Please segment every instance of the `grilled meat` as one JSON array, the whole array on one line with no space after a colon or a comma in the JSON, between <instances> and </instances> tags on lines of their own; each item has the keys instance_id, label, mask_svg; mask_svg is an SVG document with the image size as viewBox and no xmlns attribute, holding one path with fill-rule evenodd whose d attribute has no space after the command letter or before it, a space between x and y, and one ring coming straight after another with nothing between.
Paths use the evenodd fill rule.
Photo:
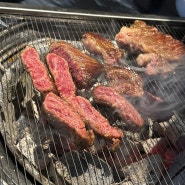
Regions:
<instances>
[{"instance_id":1,"label":"grilled meat","mask_svg":"<svg viewBox=\"0 0 185 185\"><path fill-rule=\"evenodd\" d=\"M63 135L71 140L80 148L86 148L92 145L94 140L94 135L92 130L88 131L86 130L84 122L83 122L79 116L67 102L63 99L53 93L48 93L45 98L44 102L43 103L43 109L49 121L51 121L52 125Z\"/></svg>"},{"instance_id":2,"label":"grilled meat","mask_svg":"<svg viewBox=\"0 0 185 185\"><path fill-rule=\"evenodd\" d=\"M147 71L146 73L151 75L155 75L159 73L167 73L174 70L177 65L181 65L182 61L184 60L185 52L185 45L178 40L174 39L171 35L160 32L157 28L148 25L143 21L136 20L130 27L125 27L127 26L122 27L120 31L116 36L115 38L117 43L120 47L128 49L131 53L152 53L157 55L153 56L152 55L152 54L144 56L145 54L139 58L137 60L138 65L143 66L143 65L148 67L149 63L148 60L152 62L153 63L149 66L149 70L147 67ZM142 62L141 59L145 59Z\"/></svg>"},{"instance_id":3,"label":"grilled meat","mask_svg":"<svg viewBox=\"0 0 185 185\"><path fill-rule=\"evenodd\" d=\"M99 62L94 59L83 53L72 45L64 41L59 41L51 44L50 48L50 52L53 53L54 53L64 58L68 63L70 71L74 80L79 88L85 88L89 86L92 82L96 80L97 76L102 72L102 66Z\"/></svg>"},{"instance_id":4,"label":"grilled meat","mask_svg":"<svg viewBox=\"0 0 185 185\"><path fill-rule=\"evenodd\" d=\"M75 96L76 88L70 73L69 70L68 64L66 60L57 55L53 53L49 53L46 57L47 64L55 82L55 84L60 96L65 98L69 98L70 97Z\"/></svg>"},{"instance_id":5,"label":"grilled meat","mask_svg":"<svg viewBox=\"0 0 185 185\"><path fill-rule=\"evenodd\" d=\"M180 60L181 58L185 53L185 45L171 36L167 34L165 34L161 32L156 28L148 25L143 21L136 20L130 27L131 28L123 26L120 31L116 36L116 41L120 47L129 47L133 52L140 51L143 53L155 53L167 60L173 61Z\"/></svg>"},{"instance_id":6,"label":"grilled meat","mask_svg":"<svg viewBox=\"0 0 185 185\"><path fill-rule=\"evenodd\" d=\"M30 75L32 79L34 86L34 87L42 93L48 92L52 91L55 92L55 86L53 82L50 77L46 67L42 61L41 62L40 57L38 53L35 48L31 47L32 46L27 46L21 53L21 59L24 66L27 71Z\"/></svg>"},{"instance_id":7,"label":"grilled meat","mask_svg":"<svg viewBox=\"0 0 185 185\"><path fill-rule=\"evenodd\" d=\"M144 122L141 116L133 106L122 96L115 92L113 88L104 86L97 86L94 90L93 92L93 96L96 102L110 106L117 110L118 113L123 120L127 123L133 125L139 126L139 127L143 126Z\"/></svg>"},{"instance_id":8,"label":"grilled meat","mask_svg":"<svg viewBox=\"0 0 185 185\"><path fill-rule=\"evenodd\" d=\"M139 96L143 95L143 81L141 77L136 73L124 67L112 66L106 65L105 67L106 77L108 78L109 82L109 86L113 88L117 93L122 94L135 96Z\"/></svg>"},{"instance_id":9,"label":"grilled meat","mask_svg":"<svg viewBox=\"0 0 185 185\"><path fill-rule=\"evenodd\" d=\"M115 127L112 127L106 118L101 115L91 104L88 100L80 96L77 96L70 99L71 104L74 108L77 111L84 122L99 135L105 138L106 139L111 140L113 144L112 148L114 148L114 149L118 147L120 140L123 136L123 135L122 131Z\"/></svg>"},{"instance_id":10,"label":"grilled meat","mask_svg":"<svg viewBox=\"0 0 185 185\"><path fill-rule=\"evenodd\" d=\"M117 64L119 60L122 56L123 54L120 49L116 48L112 42L103 36L99 34L95 33L85 33L82 37L82 41L88 51L92 53L100 55L103 57L105 65L106 64Z\"/></svg>"}]
</instances>

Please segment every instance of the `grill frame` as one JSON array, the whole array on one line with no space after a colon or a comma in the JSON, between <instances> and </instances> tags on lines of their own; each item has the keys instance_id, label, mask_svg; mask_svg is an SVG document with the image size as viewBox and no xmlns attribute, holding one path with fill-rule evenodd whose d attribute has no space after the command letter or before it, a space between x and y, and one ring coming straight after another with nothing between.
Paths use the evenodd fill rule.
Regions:
<instances>
[{"instance_id":1,"label":"grill frame","mask_svg":"<svg viewBox=\"0 0 185 185\"><path fill-rule=\"evenodd\" d=\"M25 6L20 6L15 8L14 5L8 7L0 3L1 16L13 18L20 20L19 24L3 29L0 36L0 40L11 36L11 31L14 35L19 30L25 27L30 27L31 23L31 27L42 27L42 20L44 23L49 16L49 20L54 21L61 21L66 22L70 24L77 22L81 23L81 24L90 22L95 24L99 21L102 23L106 23L106 26L110 26L107 24L111 22L111 26L116 26L117 28L121 25L122 21L128 22L128 24L132 22L137 19L140 20L144 20L148 23L153 25L160 24L159 28L167 33L172 29L179 28L183 27L185 24L185 20L180 18L173 18L157 16L150 16L150 17L142 15L130 16L132 15L124 15L118 14L114 15L106 13L95 12L89 13L84 11L80 13L75 10L70 10L70 11L63 9L64 10L58 9L50 9L46 10L30 9ZM13 147L11 143L7 143L7 145L12 152L16 156L18 161L22 164L29 173L33 175L36 180L46 185L48 182L48 179L43 176L39 174L33 174L33 167L29 168L29 162L23 155L21 160L15 152L15 148ZM9 58L17 52L17 50L20 51L20 48L15 47L18 48L5 58ZM11 49L9 48L0 51L1 55ZM72 37L77 39L75 41L80 39L80 36L75 35ZM39 32L38 38L42 39L42 34L41 36ZM43 36L46 38L51 36L47 34ZM101 24L99 28L103 34L104 30L101 29ZM113 36L117 32L115 29L115 32L110 34ZM163 26L165 28L169 28L169 30L163 30ZM25 19L30 20L29 24L28 21L24 22ZM1 63L6 59L2 58ZM6 137L2 132L3 137L7 139ZM110 33L109 31L105 34L109 35ZM57 37L57 35L52 35L52 37ZM41 19L41 25L38 24ZM180 36L184 40L184 36ZM45 27L41 28L44 30ZM12 140L10 138L7 140ZM11 48L14 46L10 46ZM49 28L48 32L49 34ZM23 47L25 46L20 46Z\"/></svg>"}]
</instances>

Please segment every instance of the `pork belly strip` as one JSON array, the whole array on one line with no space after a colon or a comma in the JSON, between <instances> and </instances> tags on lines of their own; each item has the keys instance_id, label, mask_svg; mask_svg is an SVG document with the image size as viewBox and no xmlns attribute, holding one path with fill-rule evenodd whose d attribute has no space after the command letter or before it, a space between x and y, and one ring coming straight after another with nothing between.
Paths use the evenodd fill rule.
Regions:
<instances>
[{"instance_id":1,"label":"pork belly strip","mask_svg":"<svg viewBox=\"0 0 185 185\"><path fill-rule=\"evenodd\" d=\"M116 110L122 119L127 123L133 125L139 126L139 127L143 126L144 122L141 116L133 106L122 96L115 92L113 88L100 85L101 86L97 86L93 91L93 94L94 100L98 103L104 104L112 107Z\"/></svg>"},{"instance_id":2,"label":"pork belly strip","mask_svg":"<svg viewBox=\"0 0 185 185\"><path fill-rule=\"evenodd\" d=\"M67 61L63 58L53 53L48 53L46 57L47 64L52 75L54 80L55 84L60 96L66 98L72 97L75 96L76 88L70 73Z\"/></svg>"},{"instance_id":3,"label":"pork belly strip","mask_svg":"<svg viewBox=\"0 0 185 185\"><path fill-rule=\"evenodd\" d=\"M88 131L87 131L85 127L85 123L83 122L79 116L67 102L63 99L53 93L48 93L45 98L45 99L43 103L43 109L48 119L51 123L61 134L69 139L73 142L80 148L86 148L92 145L94 141L94 134L92 130Z\"/></svg>"},{"instance_id":4,"label":"pork belly strip","mask_svg":"<svg viewBox=\"0 0 185 185\"><path fill-rule=\"evenodd\" d=\"M50 77L47 69L43 62L40 59L40 57L37 51L34 47L28 46L21 52L21 59L24 66L26 70L30 75L32 79L34 87L42 93L48 92L52 91L55 92L55 86L51 78Z\"/></svg>"},{"instance_id":5,"label":"pork belly strip","mask_svg":"<svg viewBox=\"0 0 185 185\"><path fill-rule=\"evenodd\" d=\"M106 76L109 82L109 86L113 88L117 93L122 94L134 96L142 96L144 92L143 89L143 81L140 75L122 66L113 66L107 65L106 64L105 69Z\"/></svg>"},{"instance_id":6,"label":"pork belly strip","mask_svg":"<svg viewBox=\"0 0 185 185\"><path fill-rule=\"evenodd\" d=\"M64 41L59 41L51 44L50 48L50 52L53 53L54 53L64 58L68 63L70 71L74 80L79 88L84 88L91 84L98 76L102 71L102 66L99 62L87 55L83 53L83 52L76 48L72 45Z\"/></svg>"},{"instance_id":7,"label":"pork belly strip","mask_svg":"<svg viewBox=\"0 0 185 185\"><path fill-rule=\"evenodd\" d=\"M123 26L120 31L116 36L115 38L118 45L123 48L129 48L130 51L134 53L138 51L142 53L154 53L169 61L179 61L185 54L185 45L181 42L178 40L174 39L171 35L160 32L157 28L153 26L148 25L143 21L137 20L129 27Z\"/></svg>"},{"instance_id":8,"label":"pork belly strip","mask_svg":"<svg viewBox=\"0 0 185 185\"><path fill-rule=\"evenodd\" d=\"M123 136L123 134L121 130L117 128L110 125L109 121L98 112L91 104L88 100L80 96L77 96L72 98L71 97L70 101L75 110L77 111L84 122L95 132L106 139L111 140L113 143L113 145L117 145L115 147L119 144L120 140Z\"/></svg>"},{"instance_id":9,"label":"pork belly strip","mask_svg":"<svg viewBox=\"0 0 185 185\"><path fill-rule=\"evenodd\" d=\"M115 47L113 43L108 39L104 37L104 36L97 33L84 33L82 37L82 41L86 49L90 52L95 54L100 55L103 57L104 61L104 63L109 64L116 64L120 61L119 60L123 55L123 54L120 49Z\"/></svg>"}]
</instances>

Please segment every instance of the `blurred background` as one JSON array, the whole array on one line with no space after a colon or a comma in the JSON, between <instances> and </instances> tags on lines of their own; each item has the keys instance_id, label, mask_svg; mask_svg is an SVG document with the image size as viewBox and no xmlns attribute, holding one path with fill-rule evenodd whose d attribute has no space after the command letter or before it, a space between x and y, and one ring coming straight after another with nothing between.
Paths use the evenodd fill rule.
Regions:
<instances>
[{"instance_id":1,"label":"blurred background","mask_svg":"<svg viewBox=\"0 0 185 185\"><path fill-rule=\"evenodd\" d=\"M45 7L43 6L52 7L70 8L75 9L95 10L102 11L116 12L127 13L135 13L150 14L168 16L183 16L185 11L185 0L89 0L91 1L83 0L1 0L0 2L5 2L18 3L35 6L39 7L37 6ZM178 8L176 8L176 3L178 4Z\"/></svg>"}]
</instances>

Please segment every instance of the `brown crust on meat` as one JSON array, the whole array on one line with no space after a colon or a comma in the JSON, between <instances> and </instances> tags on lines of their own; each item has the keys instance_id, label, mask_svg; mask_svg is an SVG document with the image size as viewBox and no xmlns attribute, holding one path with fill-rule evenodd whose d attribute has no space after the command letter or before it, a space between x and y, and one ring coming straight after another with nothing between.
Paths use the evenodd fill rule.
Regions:
<instances>
[{"instance_id":1,"label":"brown crust on meat","mask_svg":"<svg viewBox=\"0 0 185 185\"><path fill-rule=\"evenodd\" d=\"M174 39L171 35L160 32L157 28L153 26L148 25L143 21L137 20L129 27L123 26L120 31L116 36L115 39L117 43L120 47L129 48L132 52L136 52L139 51L143 53L155 53L162 57L163 58L170 61L181 61L181 57L185 55L185 45L181 42L178 40Z\"/></svg>"},{"instance_id":2,"label":"brown crust on meat","mask_svg":"<svg viewBox=\"0 0 185 185\"><path fill-rule=\"evenodd\" d=\"M106 76L109 82L109 86L113 88L117 93L126 95L137 96L141 96L144 94L143 87L143 80L140 75L135 72L128 69L124 67L107 65L106 64L105 69Z\"/></svg>"},{"instance_id":3,"label":"brown crust on meat","mask_svg":"<svg viewBox=\"0 0 185 185\"><path fill-rule=\"evenodd\" d=\"M88 86L93 82L91 81L95 81L96 79L102 71L102 65L97 61L89 56L85 54L81 51L73 46L73 45L68 43L64 41L57 41L59 42L55 42L50 45L50 52L54 53L64 58L68 62L69 68L71 72L73 78L79 88L84 88Z\"/></svg>"},{"instance_id":4,"label":"brown crust on meat","mask_svg":"<svg viewBox=\"0 0 185 185\"><path fill-rule=\"evenodd\" d=\"M104 59L104 63L109 64L116 64L120 61L119 60L123 55L122 51L118 48L116 48L112 42L108 39L104 37L104 36L97 33L84 33L82 37L82 41L88 51L95 54L102 55L103 59Z\"/></svg>"}]
</instances>

